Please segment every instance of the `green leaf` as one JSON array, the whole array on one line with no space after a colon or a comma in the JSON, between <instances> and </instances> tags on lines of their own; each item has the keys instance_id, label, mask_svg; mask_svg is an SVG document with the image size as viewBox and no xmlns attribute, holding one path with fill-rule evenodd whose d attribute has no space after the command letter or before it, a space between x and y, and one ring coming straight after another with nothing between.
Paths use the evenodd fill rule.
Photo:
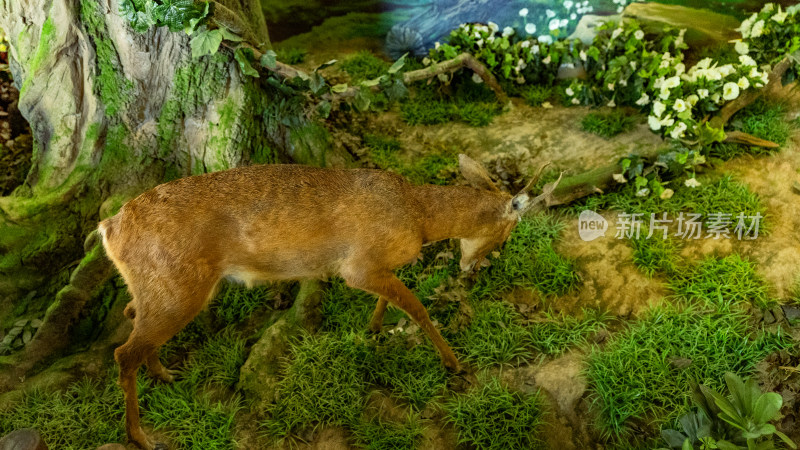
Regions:
<instances>
[{"instance_id":1,"label":"green leaf","mask_svg":"<svg viewBox=\"0 0 800 450\"><path fill-rule=\"evenodd\" d=\"M757 424L766 423L777 418L779 410L781 409L782 403L782 397L778 394L773 392L769 392L761 395L756 401L753 407L753 419Z\"/></svg>"},{"instance_id":2,"label":"green leaf","mask_svg":"<svg viewBox=\"0 0 800 450\"><path fill-rule=\"evenodd\" d=\"M765 435L769 435L773 434L776 430L774 426L770 424L764 424L759 427L755 429L743 432L742 436L747 439L757 439Z\"/></svg>"},{"instance_id":3,"label":"green leaf","mask_svg":"<svg viewBox=\"0 0 800 450\"><path fill-rule=\"evenodd\" d=\"M206 55L212 55L217 52L222 41L222 33L218 30L210 30L204 29L198 33L190 40L190 45L192 52L192 58L196 59Z\"/></svg>"},{"instance_id":4,"label":"green leaf","mask_svg":"<svg viewBox=\"0 0 800 450\"><path fill-rule=\"evenodd\" d=\"M210 2L204 2L204 6L202 12L195 17L190 18L187 25L184 30L190 36L197 28L199 23L209 15L210 7ZM153 3L152 0L149 0L149 3Z\"/></svg>"},{"instance_id":5,"label":"green leaf","mask_svg":"<svg viewBox=\"0 0 800 450\"><path fill-rule=\"evenodd\" d=\"M22 339L23 343L25 344L29 343L32 337L32 335L31 331L27 330L25 330L23 334Z\"/></svg>"},{"instance_id":6,"label":"green leaf","mask_svg":"<svg viewBox=\"0 0 800 450\"><path fill-rule=\"evenodd\" d=\"M630 159L626 158L622 160L621 165L622 171L624 172L630 167L631 161Z\"/></svg>"},{"instance_id":7,"label":"green leaf","mask_svg":"<svg viewBox=\"0 0 800 450\"><path fill-rule=\"evenodd\" d=\"M683 442L682 446L682 450L694 450L694 448L692 444L691 443L689 438L686 438Z\"/></svg>"},{"instance_id":8,"label":"green leaf","mask_svg":"<svg viewBox=\"0 0 800 450\"><path fill-rule=\"evenodd\" d=\"M259 74L252 66L250 62L253 57L253 53L251 49L247 48L240 48L242 47L236 49L234 56L236 60L239 64L240 69L243 75L251 76L255 78L259 78Z\"/></svg>"},{"instance_id":9,"label":"green leaf","mask_svg":"<svg viewBox=\"0 0 800 450\"><path fill-rule=\"evenodd\" d=\"M783 433L777 430L773 433L776 435L787 445L791 448L793 449L797 449L797 445Z\"/></svg>"},{"instance_id":10,"label":"green leaf","mask_svg":"<svg viewBox=\"0 0 800 450\"><path fill-rule=\"evenodd\" d=\"M321 95L322 91L326 86L325 80L319 73L315 71L311 76L309 82L309 86L312 91L315 95Z\"/></svg>"},{"instance_id":11,"label":"green leaf","mask_svg":"<svg viewBox=\"0 0 800 450\"><path fill-rule=\"evenodd\" d=\"M260 64L265 67L269 69L275 69L277 66L277 53L272 50L268 50L260 57Z\"/></svg>"},{"instance_id":12,"label":"green leaf","mask_svg":"<svg viewBox=\"0 0 800 450\"><path fill-rule=\"evenodd\" d=\"M365 80L361 82L361 86L367 87L371 87L376 86L381 82L381 77L379 77L369 80Z\"/></svg>"},{"instance_id":13,"label":"green leaf","mask_svg":"<svg viewBox=\"0 0 800 450\"><path fill-rule=\"evenodd\" d=\"M742 424L743 420L729 400L720 394L712 391L709 391L714 398L715 403L721 410L724 414L720 414L720 418L743 430Z\"/></svg>"},{"instance_id":14,"label":"green leaf","mask_svg":"<svg viewBox=\"0 0 800 450\"><path fill-rule=\"evenodd\" d=\"M389 87L384 90L385 95L389 101L397 101L402 99L408 96L409 92L403 81L398 78L394 80L394 81Z\"/></svg>"},{"instance_id":15,"label":"green leaf","mask_svg":"<svg viewBox=\"0 0 800 450\"><path fill-rule=\"evenodd\" d=\"M720 450L741 450L741 447L724 440L717 440L716 444Z\"/></svg>"},{"instance_id":16,"label":"green leaf","mask_svg":"<svg viewBox=\"0 0 800 450\"><path fill-rule=\"evenodd\" d=\"M332 59L320 65L316 68L314 70L316 71L324 69L331 66L335 64L338 60L334 59Z\"/></svg>"},{"instance_id":17,"label":"green leaf","mask_svg":"<svg viewBox=\"0 0 800 450\"><path fill-rule=\"evenodd\" d=\"M328 118L330 114L331 110L331 103L326 100L321 102L317 105L317 111L320 116L324 119Z\"/></svg>"},{"instance_id":18,"label":"green leaf","mask_svg":"<svg viewBox=\"0 0 800 450\"><path fill-rule=\"evenodd\" d=\"M13 325L15 328L18 327L23 327L28 323L29 319L22 319L15 321Z\"/></svg>"},{"instance_id":19,"label":"green leaf","mask_svg":"<svg viewBox=\"0 0 800 450\"><path fill-rule=\"evenodd\" d=\"M684 442L688 440L687 436L675 430L670 429L666 429L661 431L662 439L666 442L669 447L674 449L682 446Z\"/></svg>"},{"instance_id":20,"label":"green leaf","mask_svg":"<svg viewBox=\"0 0 800 450\"><path fill-rule=\"evenodd\" d=\"M201 17L203 11L194 5L194 0L164 0L163 3L155 7L155 16L174 33L183 30L189 24L189 20L193 18Z\"/></svg>"},{"instance_id":21,"label":"green leaf","mask_svg":"<svg viewBox=\"0 0 800 450\"><path fill-rule=\"evenodd\" d=\"M335 93L341 93L345 92L348 88L348 87L347 83L340 83L342 84L337 84L333 86L332 85L331 91Z\"/></svg>"},{"instance_id":22,"label":"green leaf","mask_svg":"<svg viewBox=\"0 0 800 450\"><path fill-rule=\"evenodd\" d=\"M43 322L39 319L33 319L30 324L34 328L40 328Z\"/></svg>"},{"instance_id":23,"label":"green leaf","mask_svg":"<svg viewBox=\"0 0 800 450\"><path fill-rule=\"evenodd\" d=\"M226 28L224 27L220 27L219 30L221 33L224 40L226 40L234 42L240 42L244 39L242 37L232 32Z\"/></svg>"},{"instance_id":24,"label":"green leaf","mask_svg":"<svg viewBox=\"0 0 800 450\"><path fill-rule=\"evenodd\" d=\"M363 112L367 110L371 102L371 99L369 95L369 91L365 89L360 89L357 93L354 99L353 104L355 108L359 111Z\"/></svg>"},{"instance_id":25,"label":"green leaf","mask_svg":"<svg viewBox=\"0 0 800 450\"><path fill-rule=\"evenodd\" d=\"M398 72L404 65L405 63L405 59L408 54L409 53L406 53L399 58L398 58L388 70L389 75L390 74L394 74Z\"/></svg>"}]
</instances>

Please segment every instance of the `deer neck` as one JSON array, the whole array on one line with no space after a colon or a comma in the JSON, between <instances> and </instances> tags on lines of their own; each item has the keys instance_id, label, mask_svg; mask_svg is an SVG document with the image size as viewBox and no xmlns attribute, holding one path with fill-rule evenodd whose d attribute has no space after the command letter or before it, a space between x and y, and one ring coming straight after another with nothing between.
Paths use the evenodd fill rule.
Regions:
<instances>
[{"instance_id":1,"label":"deer neck","mask_svg":"<svg viewBox=\"0 0 800 450\"><path fill-rule=\"evenodd\" d=\"M425 242L433 242L450 238L468 238L479 234L481 230L492 226L502 214L509 199L505 199L498 193L474 188L467 186L446 186L424 185L414 187L415 196L421 205L424 213L424 236Z\"/></svg>"}]
</instances>

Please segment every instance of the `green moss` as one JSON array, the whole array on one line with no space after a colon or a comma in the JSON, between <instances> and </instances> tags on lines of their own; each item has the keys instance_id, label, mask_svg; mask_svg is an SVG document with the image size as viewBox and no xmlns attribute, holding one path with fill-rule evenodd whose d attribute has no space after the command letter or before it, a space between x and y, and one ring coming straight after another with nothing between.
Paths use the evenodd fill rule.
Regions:
<instances>
[{"instance_id":1,"label":"green moss","mask_svg":"<svg viewBox=\"0 0 800 450\"><path fill-rule=\"evenodd\" d=\"M458 442L472 447L484 449L539 448L543 445L541 428L544 422L543 403L538 394L523 394L512 391L501 385L498 379L492 377L481 386L474 388L465 394L455 396L444 405L447 421L455 426L458 434Z\"/></svg>"},{"instance_id":2,"label":"green moss","mask_svg":"<svg viewBox=\"0 0 800 450\"><path fill-rule=\"evenodd\" d=\"M277 50L277 60L285 63L291 65L296 65L302 63L306 58L308 54L308 50L301 48L295 48L281 48Z\"/></svg>"},{"instance_id":3,"label":"green moss","mask_svg":"<svg viewBox=\"0 0 800 450\"><path fill-rule=\"evenodd\" d=\"M330 139L330 135L325 127L320 124L313 122L309 122L290 129L290 137L294 147L292 154L292 158L296 161L301 163L323 167L327 164L326 157L326 153L331 144Z\"/></svg>"},{"instance_id":4,"label":"green moss","mask_svg":"<svg viewBox=\"0 0 800 450\"><path fill-rule=\"evenodd\" d=\"M401 105L401 118L410 125L433 125L456 121L460 121L472 126L485 126L491 123L492 119L502 111L501 105L497 104L494 93L483 84L476 84L468 77L461 76L451 83L450 95L445 91L435 89L436 84L428 85L422 85L418 84L414 87L416 94Z\"/></svg>"},{"instance_id":5,"label":"green moss","mask_svg":"<svg viewBox=\"0 0 800 450\"><path fill-rule=\"evenodd\" d=\"M611 111L605 112L595 112L587 114L581 121L581 129L608 139L631 129L637 119L630 116L626 111L619 109L612 109Z\"/></svg>"},{"instance_id":6,"label":"green moss","mask_svg":"<svg viewBox=\"0 0 800 450\"><path fill-rule=\"evenodd\" d=\"M689 382L701 383L714 389L721 388L723 374L730 371L740 375L751 374L757 362L771 352L792 344L785 336L758 334L753 338L747 324L748 316L739 312L712 314L696 309L679 309L673 306L654 308L639 321L629 325L602 348L595 348L589 356L586 374L595 409L599 417L598 425L601 432L622 446L631 447L657 437L660 426L674 421L691 406Z\"/></svg>"},{"instance_id":7,"label":"green moss","mask_svg":"<svg viewBox=\"0 0 800 450\"><path fill-rule=\"evenodd\" d=\"M343 15L331 15L321 24L315 27L309 32L293 36L280 43L281 48L312 48L319 49L321 44L335 45L345 40L361 38L370 38L382 42L391 27L398 22L410 17L410 10L400 8L384 13L353 12Z\"/></svg>"},{"instance_id":8,"label":"green moss","mask_svg":"<svg viewBox=\"0 0 800 450\"><path fill-rule=\"evenodd\" d=\"M20 91L20 96L23 96L29 87L36 72L47 57L51 55L51 45L55 36L55 27L53 23L52 17L48 17L41 27L39 41L33 57L30 61L29 66L29 75L24 81Z\"/></svg>"},{"instance_id":9,"label":"green moss","mask_svg":"<svg viewBox=\"0 0 800 450\"><path fill-rule=\"evenodd\" d=\"M704 260L698 265L688 270L677 273L675 278L670 283L670 287L678 297L691 301L699 302L705 308L711 307L721 311L728 311L746 303L751 303L760 308L767 308L773 304L774 300L770 298L765 280L756 270L755 264L743 258L736 253L721 259L711 257Z\"/></svg>"},{"instance_id":10,"label":"green moss","mask_svg":"<svg viewBox=\"0 0 800 450\"><path fill-rule=\"evenodd\" d=\"M124 106L128 100L128 93L133 87L133 83L125 78L121 73L120 65L116 49L108 36L103 15L97 3L91 0L81 0L80 5L81 19L94 43L97 71L94 75L95 87L105 108L105 112L108 117L114 117Z\"/></svg>"},{"instance_id":11,"label":"green moss","mask_svg":"<svg viewBox=\"0 0 800 450\"><path fill-rule=\"evenodd\" d=\"M389 63L377 57L371 52L367 50L362 50L342 61L341 68L350 75L352 82L355 83L376 78L386 73L390 65Z\"/></svg>"},{"instance_id":12,"label":"green moss","mask_svg":"<svg viewBox=\"0 0 800 450\"><path fill-rule=\"evenodd\" d=\"M449 184L456 178L458 171L457 151L453 149L446 149L425 154L420 157L415 158L410 162L405 162L401 155L401 145L397 140L383 136L370 134L364 136L364 143L371 149L370 158L375 165L382 169L392 171L404 176L413 184L435 184L444 185Z\"/></svg>"}]
</instances>

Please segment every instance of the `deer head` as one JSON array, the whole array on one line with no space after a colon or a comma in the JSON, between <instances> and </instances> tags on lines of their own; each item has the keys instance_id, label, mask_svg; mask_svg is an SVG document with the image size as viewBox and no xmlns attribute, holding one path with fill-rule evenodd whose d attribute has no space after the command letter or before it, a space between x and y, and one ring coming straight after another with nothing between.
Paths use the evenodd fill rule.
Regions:
<instances>
[{"instance_id":1,"label":"deer head","mask_svg":"<svg viewBox=\"0 0 800 450\"><path fill-rule=\"evenodd\" d=\"M547 204L547 199L551 197L554 190L560 181L561 177L555 182L545 187L539 196L531 198L528 192L538 180L543 170L549 163L542 166L532 180L520 192L513 196L500 190L494 183L486 170L478 163L464 154L459 154L459 160L460 170L465 179L474 187L485 191L494 196L496 206L486 213L487 219L478 221L485 222L484 226L474 227L475 232L473 236L462 237L460 242L461 254L460 266L462 271L471 271L491 251L507 240L512 230L525 214L540 209Z\"/></svg>"}]
</instances>

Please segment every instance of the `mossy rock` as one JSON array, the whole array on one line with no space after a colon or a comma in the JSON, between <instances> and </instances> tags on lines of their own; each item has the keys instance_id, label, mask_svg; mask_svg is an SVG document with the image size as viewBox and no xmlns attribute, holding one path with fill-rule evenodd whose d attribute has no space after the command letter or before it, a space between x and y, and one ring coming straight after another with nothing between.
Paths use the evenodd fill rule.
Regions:
<instances>
[{"instance_id":1,"label":"mossy rock","mask_svg":"<svg viewBox=\"0 0 800 450\"><path fill-rule=\"evenodd\" d=\"M651 22L658 22L682 29L687 29L685 40L690 45L707 44L711 42L725 42L742 37L735 30L741 23L732 16L721 14L704 9L691 8L677 5L671 5L655 3L632 3L626 7L623 13L623 18L633 18L644 23Z\"/></svg>"}]
</instances>

